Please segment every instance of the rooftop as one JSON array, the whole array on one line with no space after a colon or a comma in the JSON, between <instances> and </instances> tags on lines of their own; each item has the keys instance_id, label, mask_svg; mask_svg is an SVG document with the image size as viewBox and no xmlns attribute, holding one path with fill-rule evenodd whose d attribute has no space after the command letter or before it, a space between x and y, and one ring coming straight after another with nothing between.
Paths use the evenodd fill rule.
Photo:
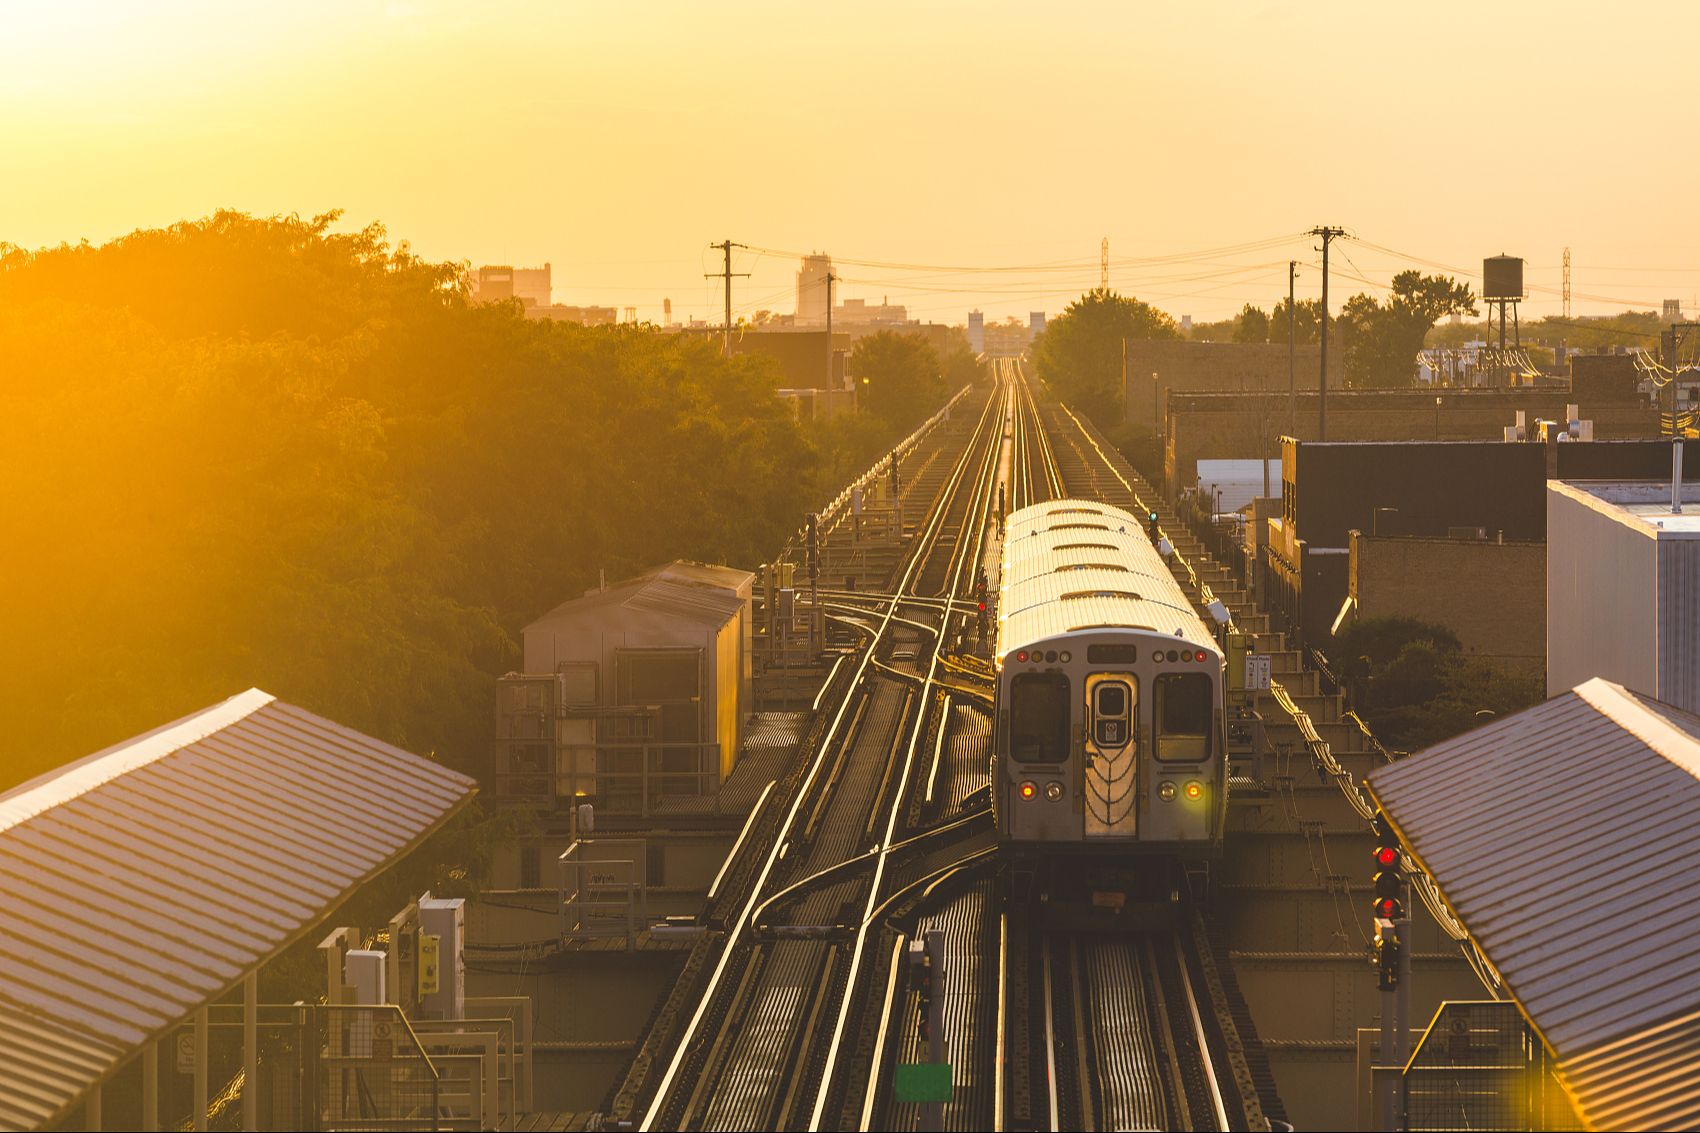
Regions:
<instances>
[{"instance_id":1,"label":"rooftop","mask_svg":"<svg viewBox=\"0 0 1700 1133\"><path fill-rule=\"evenodd\" d=\"M1700 539L1700 483L1684 479L1680 497L1684 510L1681 514L1671 512L1671 486L1669 480L1603 481L1549 481L1549 490L1561 493L1656 539Z\"/></svg>"},{"instance_id":2,"label":"rooftop","mask_svg":"<svg viewBox=\"0 0 1700 1133\"><path fill-rule=\"evenodd\" d=\"M593 589L581 597L560 604L527 626L528 630L547 623L585 615L615 606L672 615L709 625L722 625L739 613L755 578L752 573L727 567L706 565L681 560L655 567L641 575L601 589Z\"/></svg>"},{"instance_id":3,"label":"rooftop","mask_svg":"<svg viewBox=\"0 0 1700 1133\"><path fill-rule=\"evenodd\" d=\"M353 892L417 845L471 799L476 785L463 775L253 690L51 772L0 795L0 1067L0 1128L30 1128L62 1118L90 1087L325 920Z\"/></svg>"},{"instance_id":4,"label":"rooftop","mask_svg":"<svg viewBox=\"0 0 1700 1133\"><path fill-rule=\"evenodd\" d=\"M1372 772L1369 782L1375 798L1557 1058L1560 1075L1591 1127L1693 1128L1700 1124L1700 1080L1692 1071L1700 1055L1700 939L1688 925L1686 913L1700 898L1700 752L1700 718L1598 678L1529 709Z\"/></svg>"}]
</instances>

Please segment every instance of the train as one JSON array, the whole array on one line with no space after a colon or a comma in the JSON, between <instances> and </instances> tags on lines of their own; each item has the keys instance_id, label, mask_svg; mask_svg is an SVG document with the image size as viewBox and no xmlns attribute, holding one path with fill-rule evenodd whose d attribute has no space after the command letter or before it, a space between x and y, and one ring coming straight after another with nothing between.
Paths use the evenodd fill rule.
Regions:
<instances>
[{"instance_id":1,"label":"train","mask_svg":"<svg viewBox=\"0 0 1700 1133\"><path fill-rule=\"evenodd\" d=\"M1202 859L1220 855L1226 813L1225 656L1207 624L1197 615L1140 518L1100 501L1061 498L1013 511L1006 519L996 610L993 804L1000 846L1013 851L1127 850Z\"/></svg>"}]
</instances>

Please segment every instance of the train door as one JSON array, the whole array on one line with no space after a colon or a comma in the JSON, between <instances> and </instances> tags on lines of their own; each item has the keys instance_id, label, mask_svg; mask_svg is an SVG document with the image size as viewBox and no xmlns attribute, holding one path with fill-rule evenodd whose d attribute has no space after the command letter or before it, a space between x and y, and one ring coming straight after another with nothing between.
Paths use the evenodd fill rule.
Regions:
<instances>
[{"instance_id":1,"label":"train door","mask_svg":"<svg viewBox=\"0 0 1700 1133\"><path fill-rule=\"evenodd\" d=\"M1084 798L1084 832L1086 837L1136 837L1138 812L1138 683L1131 673L1090 673L1086 682Z\"/></svg>"}]
</instances>

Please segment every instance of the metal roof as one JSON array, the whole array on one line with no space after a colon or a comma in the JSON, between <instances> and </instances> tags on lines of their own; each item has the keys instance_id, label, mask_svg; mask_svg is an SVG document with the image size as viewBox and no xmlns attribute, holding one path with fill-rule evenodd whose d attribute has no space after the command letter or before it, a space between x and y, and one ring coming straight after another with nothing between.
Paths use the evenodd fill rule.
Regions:
<instances>
[{"instance_id":1,"label":"metal roof","mask_svg":"<svg viewBox=\"0 0 1700 1133\"><path fill-rule=\"evenodd\" d=\"M473 797L473 779L252 690L0 794L0 1105L0 1128L32 1128L64 1114L88 1087L324 920L352 891L400 857Z\"/></svg>"},{"instance_id":2,"label":"metal roof","mask_svg":"<svg viewBox=\"0 0 1700 1133\"><path fill-rule=\"evenodd\" d=\"M1700 718L1598 678L1522 712L1371 773L1371 792L1553 1052L1580 1112L1594 1127L1691 1128L1700 1125L1700 937L1687 922L1700 897Z\"/></svg>"},{"instance_id":3,"label":"metal roof","mask_svg":"<svg viewBox=\"0 0 1700 1133\"><path fill-rule=\"evenodd\" d=\"M998 610L998 655L1037 643L1110 625L1144 628L1216 651L1217 645L1135 515L1100 501L1064 499L1048 501L1012 512L1006 521Z\"/></svg>"},{"instance_id":4,"label":"metal roof","mask_svg":"<svg viewBox=\"0 0 1700 1133\"><path fill-rule=\"evenodd\" d=\"M562 603L525 627L527 631L549 624L584 617L613 606L656 613L718 628L734 618L748 601L755 576L749 572L682 561L676 561L652 569L639 576Z\"/></svg>"}]
</instances>

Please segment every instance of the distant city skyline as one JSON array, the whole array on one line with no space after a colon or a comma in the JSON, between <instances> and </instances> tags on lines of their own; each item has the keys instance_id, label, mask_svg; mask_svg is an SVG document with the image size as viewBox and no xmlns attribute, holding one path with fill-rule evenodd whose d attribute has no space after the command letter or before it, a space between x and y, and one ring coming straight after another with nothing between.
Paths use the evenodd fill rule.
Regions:
<instances>
[{"instance_id":1,"label":"distant city skyline","mask_svg":"<svg viewBox=\"0 0 1700 1133\"><path fill-rule=\"evenodd\" d=\"M1694 305L1700 290L1700 230L1686 192L1699 159L1667 135L1697 11L1674 2L1623 15L1659 33L1603 41L1595 7L1431 4L1418 22L1401 12L1338 3L1251 6L1206 23L1187 5L864 4L854 21L778 3L743 4L732 15L688 4L510 9L430 3L313 3L268 10L173 1L141 7L108 2L7 8L1 19L14 59L0 79L0 139L15 174L0 185L0 239L29 247L114 237L231 207L261 215L345 209L345 229L379 221L423 257L474 264L554 265L556 302L638 308L639 317L719 320L716 240L736 240L734 313L793 310L798 258L821 249L842 269L834 298L900 303L918 320L961 323L976 306L991 320L1057 310L1100 281L1099 240L1109 237L1111 287L1198 322L1228 317L1248 301L1267 309L1286 294L1286 260L1300 260L1299 296L1320 292L1308 227L1340 223L1366 241L1335 243L1332 306L1408 267L1478 273L1482 257L1504 251L1529 261L1525 320L1561 312L1561 258L1570 247L1575 314Z\"/></svg>"}]
</instances>

